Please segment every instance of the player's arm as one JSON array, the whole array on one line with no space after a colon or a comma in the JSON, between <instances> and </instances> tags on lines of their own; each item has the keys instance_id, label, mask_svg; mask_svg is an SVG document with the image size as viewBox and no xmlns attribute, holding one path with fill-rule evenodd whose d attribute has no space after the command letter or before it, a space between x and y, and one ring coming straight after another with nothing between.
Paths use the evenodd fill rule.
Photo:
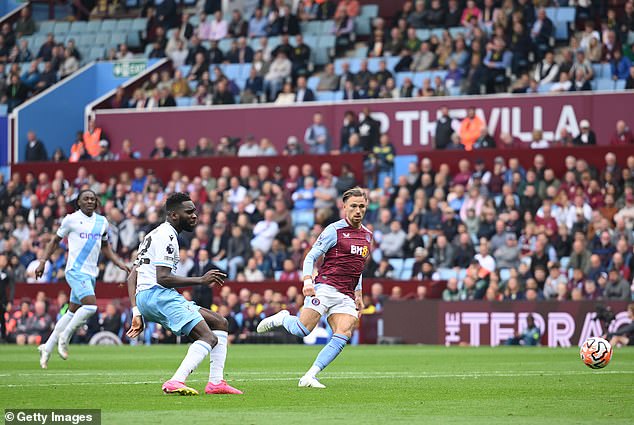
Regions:
<instances>
[{"instance_id":1,"label":"player's arm","mask_svg":"<svg viewBox=\"0 0 634 425\"><path fill-rule=\"evenodd\" d=\"M136 296L137 274L137 266L133 265L132 269L129 274L127 280L128 292L133 314L132 322L131 327L126 334L130 338L135 338L140 335L144 328L144 325L141 313L136 305Z\"/></svg>"},{"instance_id":2,"label":"player's arm","mask_svg":"<svg viewBox=\"0 0 634 425\"><path fill-rule=\"evenodd\" d=\"M337 239L337 232L333 226L328 226L320 235L305 258L303 264L303 275L302 279L304 283L303 290L304 296L314 296L315 294L313 278L313 272L315 264L319 258L327 252L331 248L336 245Z\"/></svg>"},{"instance_id":3,"label":"player's arm","mask_svg":"<svg viewBox=\"0 0 634 425\"><path fill-rule=\"evenodd\" d=\"M39 259L39 264L35 271L35 276L37 280L43 275L45 268L46 263L58 247L62 239L58 234L55 234L46 246L43 253L42 258Z\"/></svg>"},{"instance_id":4,"label":"player's arm","mask_svg":"<svg viewBox=\"0 0 634 425\"><path fill-rule=\"evenodd\" d=\"M128 273L130 273L130 269L127 264L124 263L112 250L111 246L107 240L102 240L101 250L104 255L108 260L113 262L116 266L122 270L124 270Z\"/></svg>"},{"instance_id":5,"label":"player's arm","mask_svg":"<svg viewBox=\"0 0 634 425\"><path fill-rule=\"evenodd\" d=\"M198 285L222 285L225 278L226 274L221 271L216 269L210 270L202 276L198 277L183 277L172 274L170 267L156 265L156 273L157 283L166 288L171 288L184 287Z\"/></svg>"}]
</instances>

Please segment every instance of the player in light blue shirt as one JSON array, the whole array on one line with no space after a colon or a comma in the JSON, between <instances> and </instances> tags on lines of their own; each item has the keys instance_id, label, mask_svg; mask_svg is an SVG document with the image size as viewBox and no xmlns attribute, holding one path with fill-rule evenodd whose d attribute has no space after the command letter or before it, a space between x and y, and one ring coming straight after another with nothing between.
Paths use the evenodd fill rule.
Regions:
<instances>
[{"instance_id":1,"label":"player in light blue shirt","mask_svg":"<svg viewBox=\"0 0 634 425\"><path fill-rule=\"evenodd\" d=\"M66 280L71 288L70 301L68 312L58 321L52 333L46 343L39 346L40 356L40 366L46 370L51 353L57 343L58 353L65 361L68 357L68 344L75 330L86 322L97 310L96 299L94 290L98 269L97 265L100 253L117 266L123 270L129 271L128 267L112 250L108 241L108 222L105 217L95 212L98 205L96 194L91 189L81 190L77 198L78 211L64 217L60 227L53 238L46 247L38 267L35 272L36 278L40 278L43 274L46 263L64 238L68 238L68 256L65 272Z\"/></svg>"}]
</instances>

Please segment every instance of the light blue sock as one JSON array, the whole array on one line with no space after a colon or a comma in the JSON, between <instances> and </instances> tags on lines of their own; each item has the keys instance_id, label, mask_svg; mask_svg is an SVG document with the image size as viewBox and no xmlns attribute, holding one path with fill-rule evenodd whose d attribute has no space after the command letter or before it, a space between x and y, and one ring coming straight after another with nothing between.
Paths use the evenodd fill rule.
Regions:
<instances>
[{"instance_id":1,"label":"light blue sock","mask_svg":"<svg viewBox=\"0 0 634 425\"><path fill-rule=\"evenodd\" d=\"M289 315L284 318L282 323L284 328L290 333L298 337L302 338L308 336L310 332L301 322L298 317Z\"/></svg>"},{"instance_id":2,"label":"light blue sock","mask_svg":"<svg viewBox=\"0 0 634 425\"><path fill-rule=\"evenodd\" d=\"M346 345L349 339L346 335L335 333L326 346L321 350L309 372L309 374L315 375L329 364L339 355Z\"/></svg>"}]
</instances>

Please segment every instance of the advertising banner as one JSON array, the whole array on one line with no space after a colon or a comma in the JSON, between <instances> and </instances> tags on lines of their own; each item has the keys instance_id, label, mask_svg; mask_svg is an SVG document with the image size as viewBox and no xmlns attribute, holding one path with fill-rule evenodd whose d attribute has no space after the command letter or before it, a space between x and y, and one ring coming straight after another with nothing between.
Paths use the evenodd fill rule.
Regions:
<instances>
[{"instance_id":1,"label":"advertising banner","mask_svg":"<svg viewBox=\"0 0 634 425\"><path fill-rule=\"evenodd\" d=\"M566 302L547 301L539 302L500 302L472 301L464 302L420 301L389 301L384 304L384 336L397 338L404 343L438 344L445 345L495 346L503 344L509 338L526 328L526 317L531 313L542 333L541 345L552 347L567 347L581 345L588 337L599 336L603 333L600 321L596 320L596 305L609 306L616 316L609 329L614 330L630 321L626 312L627 302L598 302L594 301Z\"/></svg>"},{"instance_id":2,"label":"advertising banner","mask_svg":"<svg viewBox=\"0 0 634 425\"><path fill-rule=\"evenodd\" d=\"M606 145L614 132L616 121L622 119L634 126L631 111L634 106L634 94L629 92L620 93L598 94L484 96L378 101L364 101L304 104L290 107L268 105L217 107L172 108L150 111L122 110L97 110L97 122L108 134L116 151L123 139L128 138L146 155L150 152L157 137L163 136L172 147L182 137L192 144L202 137L210 137L214 142L224 135L243 138L252 134L258 138L268 137L279 150L283 148L289 136L296 136L302 141L314 114L320 112L332 138L331 148L338 149L340 145L340 132L345 112L349 110L359 114L367 107L373 118L381 123L381 131L389 134L398 154L412 154L432 149L436 118L441 107L448 106L451 116L461 120L466 114L467 107L475 107L478 115L485 121L491 134L509 133L524 143L530 144L533 129L543 129L545 140L554 141L564 127L574 135L579 134L579 122L584 119L588 120L597 137L597 144Z\"/></svg>"}]
</instances>

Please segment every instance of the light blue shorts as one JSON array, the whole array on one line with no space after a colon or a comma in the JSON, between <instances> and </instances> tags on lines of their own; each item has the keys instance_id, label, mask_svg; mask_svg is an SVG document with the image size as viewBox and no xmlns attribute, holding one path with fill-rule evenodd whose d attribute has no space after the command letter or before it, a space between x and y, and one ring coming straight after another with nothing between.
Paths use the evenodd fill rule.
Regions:
<instances>
[{"instance_id":1,"label":"light blue shorts","mask_svg":"<svg viewBox=\"0 0 634 425\"><path fill-rule=\"evenodd\" d=\"M153 287L139 292L136 296L136 304L145 320L158 323L170 330L177 335L188 335L196 325L204 319L198 310L201 308L191 301L187 301L182 295L175 290L158 286Z\"/></svg>"},{"instance_id":2,"label":"light blue shorts","mask_svg":"<svg viewBox=\"0 0 634 425\"><path fill-rule=\"evenodd\" d=\"M70 298L70 303L81 304L81 299L82 299L88 296L95 296L95 289L96 279L93 277L85 273L70 270L66 272L66 279L71 289Z\"/></svg>"}]
</instances>

